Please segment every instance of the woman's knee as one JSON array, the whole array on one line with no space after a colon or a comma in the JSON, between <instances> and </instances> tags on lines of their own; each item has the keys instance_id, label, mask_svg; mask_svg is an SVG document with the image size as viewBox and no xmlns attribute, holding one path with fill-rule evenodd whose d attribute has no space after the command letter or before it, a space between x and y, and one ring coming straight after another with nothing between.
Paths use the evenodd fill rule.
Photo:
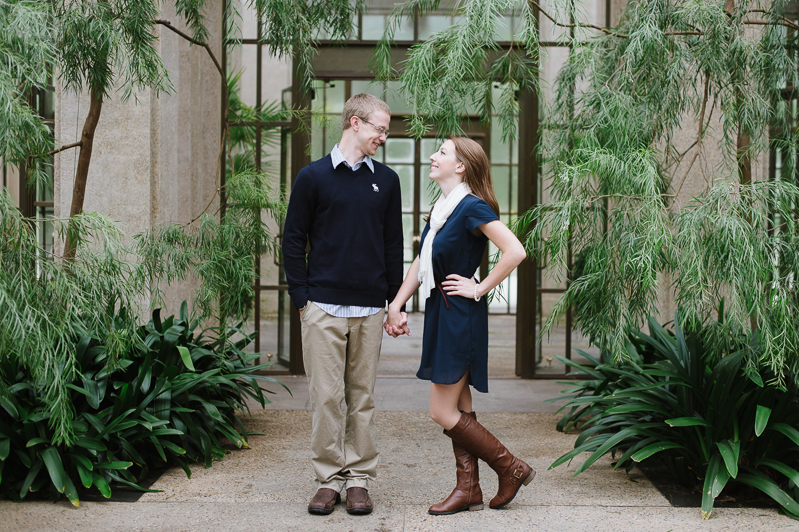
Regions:
<instances>
[{"instance_id":1,"label":"woman's knee","mask_svg":"<svg viewBox=\"0 0 799 532\"><path fill-rule=\"evenodd\" d=\"M456 410L436 409L431 408L429 414L432 420L446 430L451 428L456 425L460 417L460 412Z\"/></svg>"},{"instance_id":2,"label":"woman's knee","mask_svg":"<svg viewBox=\"0 0 799 532\"><path fill-rule=\"evenodd\" d=\"M432 406L429 410L429 415L431 419L435 422L440 425L442 424L442 412L438 409L432 408Z\"/></svg>"}]
</instances>

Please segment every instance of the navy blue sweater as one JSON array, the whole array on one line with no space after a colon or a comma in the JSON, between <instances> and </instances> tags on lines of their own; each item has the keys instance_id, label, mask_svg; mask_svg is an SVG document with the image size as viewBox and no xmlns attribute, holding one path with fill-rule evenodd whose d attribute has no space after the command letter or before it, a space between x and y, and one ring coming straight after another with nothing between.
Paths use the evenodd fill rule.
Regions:
<instances>
[{"instance_id":1,"label":"navy blue sweater","mask_svg":"<svg viewBox=\"0 0 799 532\"><path fill-rule=\"evenodd\" d=\"M329 155L308 165L300 171L292 189L283 234L283 261L290 295L296 308L302 308L309 301L332 304L382 307L396 295L402 282L403 264L403 244L400 185L397 173L374 160L374 175L364 162L355 172L342 163L334 170ZM306 265L306 243L310 244Z\"/></svg>"}]
</instances>

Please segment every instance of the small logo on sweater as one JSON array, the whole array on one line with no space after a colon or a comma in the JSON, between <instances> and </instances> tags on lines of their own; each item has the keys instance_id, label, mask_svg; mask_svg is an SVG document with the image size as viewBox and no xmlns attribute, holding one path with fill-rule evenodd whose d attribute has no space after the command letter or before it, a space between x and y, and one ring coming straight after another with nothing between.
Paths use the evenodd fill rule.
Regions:
<instances>
[{"instance_id":1,"label":"small logo on sweater","mask_svg":"<svg viewBox=\"0 0 799 532\"><path fill-rule=\"evenodd\" d=\"M379 192L379 189L377 185L373 183L372 185L374 192Z\"/></svg>"}]
</instances>

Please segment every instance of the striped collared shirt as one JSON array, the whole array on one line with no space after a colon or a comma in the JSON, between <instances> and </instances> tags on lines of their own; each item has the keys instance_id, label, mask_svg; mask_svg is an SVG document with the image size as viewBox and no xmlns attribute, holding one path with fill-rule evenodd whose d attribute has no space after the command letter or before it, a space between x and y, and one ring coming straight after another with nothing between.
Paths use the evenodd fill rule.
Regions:
<instances>
[{"instance_id":1,"label":"striped collared shirt","mask_svg":"<svg viewBox=\"0 0 799 532\"><path fill-rule=\"evenodd\" d=\"M331 157L333 168L337 168L342 162L350 167L343 154L339 148L339 144L336 144L331 152ZM355 164L352 168L354 170L358 170L361 164L365 163L372 173L374 173L374 165L370 155L364 155L363 159Z\"/></svg>"},{"instance_id":2,"label":"striped collared shirt","mask_svg":"<svg viewBox=\"0 0 799 532\"><path fill-rule=\"evenodd\" d=\"M370 316L384 310L384 307L366 307L351 305L342 305L314 302L318 307L328 314L336 317L349 318ZM334 170L343 162L348 168L350 166L339 148L337 143L331 151L331 157L332 163ZM372 173L374 173L374 165L370 155L365 155L363 159L354 165L353 170L358 170L361 164L365 163Z\"/></svg>"}]
</instances>

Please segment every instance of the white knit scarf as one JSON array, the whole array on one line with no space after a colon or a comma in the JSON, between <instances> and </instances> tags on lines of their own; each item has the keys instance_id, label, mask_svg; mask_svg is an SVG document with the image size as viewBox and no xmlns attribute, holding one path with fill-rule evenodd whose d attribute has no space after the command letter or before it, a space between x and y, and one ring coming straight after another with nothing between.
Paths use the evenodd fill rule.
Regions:
<instances>
[{"instance_id":1,"label":"white knit scarf","mask_svg":"<svg viewBox=\"0 0 799 532\"><path fill-rule=\"evenodd\" d=\"M427 234L420 254L420 258L418 280L421 284L422 294L425 299L430 296L431 291L435 286L432 263L432 248L434 239L437 233L443 226L461 200L471 193L470 187L464 182L454 188L446 198L442 194L436 202L432 211L429 222L430 228Z\"/></svg>"}]
</instances>

